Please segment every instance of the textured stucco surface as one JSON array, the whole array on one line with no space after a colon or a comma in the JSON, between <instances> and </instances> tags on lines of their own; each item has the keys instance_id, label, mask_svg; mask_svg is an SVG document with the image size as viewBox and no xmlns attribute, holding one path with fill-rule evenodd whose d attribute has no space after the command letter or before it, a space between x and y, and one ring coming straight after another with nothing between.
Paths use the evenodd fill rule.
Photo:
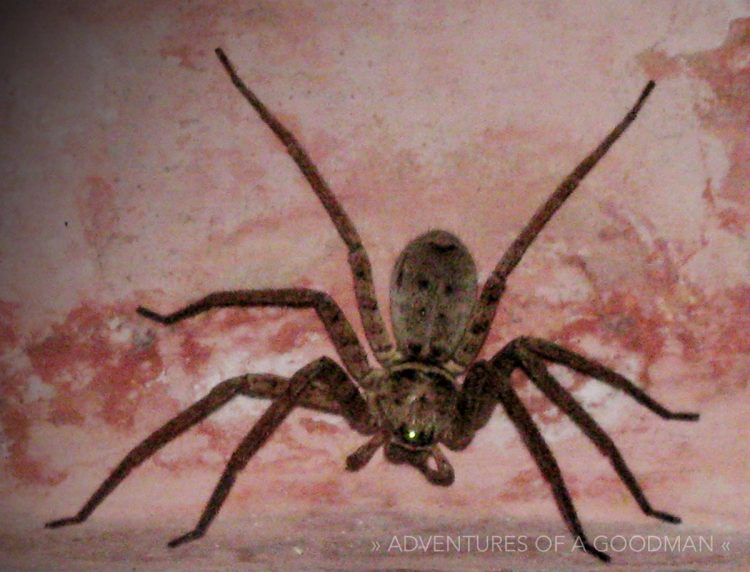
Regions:
<instances>
[{"instance_id":1,"label":"textured stucco surface","mask_svg":"<svg viewBox=\"0 0 750 572\"><path fill-rule=\"evenodd\" d=\"M163 543L191 528L233 448L267 404L238 400L159 454L131 476L82 527L46 532L44 521L73 514L130 447L223 379L248 371L288 374L318 356L335 354L313 312L270 310L217 312L171 328L156 327L133 313L140 303L166 312L212 290L306 286L332 293L360 331L343 244L285 151L229 83L212 50L222 45L255 91L303 141L360 231L371 255L381 304L386 308L389 272L400 250L412 237L434 227L461 235L484 278L536 206L621 117L650 77L659 84L636 123L564 206L513 275L483 356L520 334L556 340L618 369L673 409L701 411L699 424L667 423L596 382L553 369L612 435L656 507L679 514L686 523L679 529L645 518L595 447L519 376L517 385L556 453L589 534L704 534L731 545L709 554L614 554L617 566L745 569L748 557L748 377L750 373L750 2L192 2L9 2L0 13L0 119L0 514L3 569L88 569L112 560L123 569L350 566L362 557L373 567L546 567L594 565L584 554L490 556L371 553L371 542L417 533L566 534L551 496L510 423L499 412L466 452L450 455L458 478L450 489L430 487L414 469L390 465L379 455L358 475L343 472L344 458L364 440L332 416L297 411L245 470L207 539L170 553Z\"/></svg>"}]
</instances>

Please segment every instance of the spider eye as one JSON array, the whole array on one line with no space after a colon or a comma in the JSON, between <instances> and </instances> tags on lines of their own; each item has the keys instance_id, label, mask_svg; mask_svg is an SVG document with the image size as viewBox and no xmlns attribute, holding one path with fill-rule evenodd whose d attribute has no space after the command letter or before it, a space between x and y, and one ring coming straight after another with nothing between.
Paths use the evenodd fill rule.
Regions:
<instances>
[{"instance_id":1,"label":"spider eye","mask_svg":"<svg viewBox=\"0 0 750 572\"><path fill-rule=\"evenodd\" d=\"M420 430L412 427L402 426L400 433L404 442L410 445L419 447L429 445L433 442L433 429Z\"/></svg>"}]
</instances>

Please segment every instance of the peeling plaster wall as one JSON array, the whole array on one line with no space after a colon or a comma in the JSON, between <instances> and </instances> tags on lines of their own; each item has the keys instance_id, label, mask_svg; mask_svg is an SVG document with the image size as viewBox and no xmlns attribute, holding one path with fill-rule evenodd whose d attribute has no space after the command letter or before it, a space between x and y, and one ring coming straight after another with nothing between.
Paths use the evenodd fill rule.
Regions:
<instances>
[{"instance_id":1,"label":"peeling plaster wall","mask_svg":"<svg viewBox=\"0 0 750 572\"><path fill-rule=\"evenodd\" d=\"M118 531L133 544L122 558L204 569L223 561L288 566L370 557L375 566L423 566L432 561L370 554L370 541L392 534L396 523L536 522L564 534L554 502L513 428L499 411L467 451L450 456L458 477L451 489L430 487L414 469L388 465L379 454L360 474L344 473L344 458L363 441L340 420L323 414L296 411L244 472L216 523L216 540L250 553L214 552L209 538L183 552L200 556L199 564L161 549L164 541L192 527L230 453L267 404L241 399L159 453L130 477L78 530L44 531L42 522L74 513L130 447L222 380L247 371L287 374L320 355L335 355L313 312L269 310L215 312L166 329L147 322L133 312L139 303L166 312L214 290L303 286L329 291L361 332L343 246L320 205L279 143L236 92L212 53L224 46L247 82L301 139L362 234L372 260L380 302L386 308L389 272L402 246L428 228L444 228L460 235L474 255L483 279L535 208L623 115L650 77L658 86L636 122L549 225L512 277L483 354L489 356L518 334L551 338L627 374L672 409L701 411L700 424L666 423L612 389L559 368L552 369L613 436L655 506L682 515L688 530L729 535L746 532L750 508L747 422L750 324L750 4L746 2L234 2L151 2L11 2L2 6L0 189L0 511L6 524L1 541L9 569L89 558ZM557 454L586 529L676 531L643 517L607 462L567 420L520 376L516 384ZM323 514L312 537L325 544L338 529L378 513L346 555L319 554L306 561L278 539L301 533L305 514ZM737 542L731 552L696 562L729 566L747 559L747 543ZM671 563L670 556L623 555L624 563ZM520 566L524 556L505 555L503 563ZM92 541L85 549L72 541L83 533ZM267 524L254 533L248 517Z\"/></svg>"}]
</instances>

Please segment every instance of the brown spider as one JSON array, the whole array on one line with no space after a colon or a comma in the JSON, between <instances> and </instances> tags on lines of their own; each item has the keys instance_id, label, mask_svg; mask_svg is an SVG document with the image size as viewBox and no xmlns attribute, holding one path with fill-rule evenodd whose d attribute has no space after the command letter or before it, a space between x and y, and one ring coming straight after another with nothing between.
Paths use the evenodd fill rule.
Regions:
<instances>
[{"instance_id":1,"label":"brown spider","mask_svg":"<svg viewBox=\"0 0 750 572\"><path fill-rule=\"evenodd\" d=\"M376 299L369 259L358 233L302 146L242 81L222 49L215 52L237 88L284 145L329 214L347 248L360 315L369 344L381 368L372 368L357 336L337 303L327 293L303 288L215 292L171 314L162 315L140 306L137 311L144 317L168 325L216 308L269 306L316 309L345 367L324 356L301 368L289 379L269 374L247 374L220 382L209 394L173 418L130 451L75 516L46 523L48 529L83 522L133 470L169 442L239 395L275 399L231 456L194 530L167 543L171 548L203 536L223 504L237 476L296 405L343 416L355 430L371 438L346 459L346 468L353 472L365 466L381 446L389 462L412 464L434 485L452 485L455 473L438 445L462 451L488 421L497 402L501 403L551 488L563 519L584 550L606 562L610 558L587 540L555 457L510 383L511 372L518 368L595 443L611 464L644 513L671 523L680 523L680 518L653 508L610 437L559 382L549 373L545 361L561 364L621 390L664 419L697 421L699 414L671 412L617 372L550 341L528 337L514 339L489 360L476 360L484 343L509 276L539 232L635 118L655 84L650 80L631 110L593 152L582 161L541 206L502 257L477 297L477 276L474 261L464 244L450 232L434 230L413 239L399 256L392 275L390 293L394 346L386 329Z\"/></svg>"}]
</instances>

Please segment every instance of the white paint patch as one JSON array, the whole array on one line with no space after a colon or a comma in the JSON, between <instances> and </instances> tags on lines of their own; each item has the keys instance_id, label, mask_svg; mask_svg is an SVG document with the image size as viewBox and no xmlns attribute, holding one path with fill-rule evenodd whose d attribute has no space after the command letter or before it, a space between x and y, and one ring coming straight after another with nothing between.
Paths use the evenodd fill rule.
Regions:
<instances>
[{"instance_id":1,"label":"white paint patch","mask_svg":"<svg viewBox=\"0 0 750 572\"><path fill-rule=\"evenodd\" d=\"M596 380L591 380L586 383L580 389L576 390L574 396L581 405L589 409L606 401L617 391L609 386Z\"/></svg>"},{"instance_id":2,"label":"white paint patch","mask_svg":"<svg viewBox=\"0 0 750 572\"><path fill-rule=\"evenodd\" d=\"M130 346L134 345L139 348L147 347L153 342L155 335L151 329L139 327L127 320L118 317L114 317L106 322L109 332L109 341L113 344Z\"/></svg>"},{"instance_id":3,"label":"white paint patch","mask_svg":"<svg viewBox=\"0 0 750 572\"><path fill-rule=\"evenodd\" d=\"M198 457L201 462L210 465L219 465L226 462L228 460L224 454L209 447L204 447L198 452Z\"/></svg>"},{"instance_id":4,"label":"white paint patch","mask_svg":"<svg viewBox=\"0 0 750 572\"><path fill-rule=\"evenodd\" d=\"M21 345L9 348L0 355L0 360L7 371L8 375L13 375L26 372L32 369L31 363L23 347Z\"/></svg>"},{"instance_id":5,"label":"white paint patch","mask_svg":"<svg viewBox=\"0 0 750 572\"><path fill-rule=\"evenodd\" d=\"M109 320L108 320L106 324L109 330L109 338L112 343L117 344L124 344L130 341L132 335L130 330L123 327L123 321L120 317L115 317Z\"/></svg>"},{"instance_id":6,"label":"white paint patch","mask_svg":"<svg viewBox=\"0 0 750 572\"><path fill-rule=\"evenodd\" d=\"M705 230L705 244L681 269L687 279L696 284L700 284L702 292L707 295L714 295L725 292L729 288L745 285L747 281L747 275L750 268L750 251L745 238L731 233L723 229L714 227Z\"/></svg>"},{"instance_id":7,"label":"white paint patch","mask_svg":"<svg viewBox=\"0 0 750 572\"><path fill-rule=\"evenodd\" d=\"M555 265L547 268L546 278L535 287L536 295L553 304L584 302L590 298L593 292L590 284L580 270L569 265Z\"/></svg>"},{"instance_id":8,"label":"white paint patch","mask_svg":"<svg viewBox=\"0 0 750 572\"><path fill-rule=\"evenodd\" d=\"M700 135L700 142L702 151L704 156L706 177L710 178L712 189L722 188L727 175L731 166L728 150L725 144L722 140L710 133L703 131ZM725 204L728 206L732 204L728 201L723 201L721 197L713 196L718 205Z\"/></svg>"},{"instance_id":9,"label":"white paint patch","mask_svg":"<svg viewBox=\"0 0 750 572\"><path fill-rule=\"evenodd\" d=\"M173 441L166 447L157 453L157 459L165 463L178 463L185 459L191 459L204 454L210 451L210 446L209 437L205 435L192 433L189 439L177 439Z\"/></svg>"},{"instance_id":10,"label":"white paint patch","mask_svg":"<svg viewBox=\"0 0 750 572\"><path fill-rule=\"evenodd\" d=\"M590 335L585 335L580 337L579 344L582 353L610 367L631 380L638 379L643 371L644 363L639 354L627 351L621 348L609 346L602 344L597 337Z\"/></svg>"},{"instance_id":11,"label":"white paint patch","mask_svg":"<svg viewBox=\"0 0 750 572\"><path fill-rule=\"evenodd\" d=\"M631 412L632 399L623 392L601 381L590 378L582 387L573 392L573 396L590 414L595 410L606 413L606 420L609 425L616 424L622 420L623 416ZM630 380L637 386L644 366L643 360L639 355L602 345L594 336L583 336L580 342L583 353L610 367ZM569 419L563 422L549 425L544 434L552 441L563 440L581 433ZM569 388L573 385L575 374L563 366L554 364L549 366L550 372L564 387ZM601 423L605 421L600 413L597 418Z\"/></svg>"},{"instance_id":12,"label":"white paint patch","mask_svg":"<svg viewBox=\"0 0 750 572\"><path fill-rule=\"evenodd\" d=\"M59 382L66 383L70 383L71 389L75 391L83 389L96 378L97 373L93 367L83 362L77 362L71 366L71 368L61 371L58 375Z\"/></svg>"},{"instance_id":13,"label":"white paint patch","mask_svg":"<svg viewBox=\"0 0 750 572\"><path fill-rule=\"evenodd\" d=\"M57 393L56 388L51 385L44 383L39 376L32 374L27 379L27 383L24 389L23 399L25 403L31 403L42 400L48 400L54 397Z\"/></svg>"},{"instance_id":14,"label":"white paint patch","mask_svg":"<svg viewBox=\"0 0 750 572\"><path fill-rule=\"evenodd\" d=\"M673 12L664 40L657 44L656 48L664 51L668 56L672 57L688 53L693 53L712 50L720 47L725 42L730 22L735 19L747 17L747 3L741 0L727 0L720 3L693 1L676 2L673 6Z\"/></svg>"}]
</instances>

